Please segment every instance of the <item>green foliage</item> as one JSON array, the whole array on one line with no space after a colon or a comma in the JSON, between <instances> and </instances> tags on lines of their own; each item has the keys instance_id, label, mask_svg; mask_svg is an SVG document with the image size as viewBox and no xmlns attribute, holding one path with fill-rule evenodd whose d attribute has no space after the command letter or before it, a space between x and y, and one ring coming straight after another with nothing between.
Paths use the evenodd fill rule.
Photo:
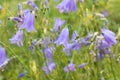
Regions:
<instances>
[{"instance_id":1,"label":"green foliage","mask_svg":"<svg viewBox=\"0 0 120 80\"><path fill-rule=\"evenodd\" d=\"M26 72L26 75L19 80L98 80L103 77L104 77L105 80L119 80L120 78L119 69L120 71L120 65L119 61L117 61L119 58L120 53L119 51L120 47L119 40L117 46L116 44L112 50L115 56L114 58L108 58L108 56L104 56L106 57L101 61L97 63L94 62L93 58L90 54L88 48L84 47L82 47L80 51L73 51L71 54L75 56L66 57L63 51L62 50L63 46L57 47L55 50L53 58L54 58L54 62L56 63L56 67L52 74L51 74L47 76L45 74L42 70L42 66L44 65L45 59L44 54L40 52L39 47L40 46L35 46L33 52L29 50L29 47L32 42L33 38L38 40L48 35L52 38L56 35L51 33L50 30L53 29L54 22L54 18L60 17L62 19L66 20L66 22L63 26L63 27L68 26L70 31L70 38L74 29L75 30L78 31L80 37L86 36L89 32L99 32L101 27L103 27L104 21L101 20L101 18L95 16L96 13L100 13L103 10L107 10L109 15L107 18L109 22L108 23L107 27L112 30L117 34L118 28L120 25L120 0L87 0L83 3L77 3L78 11L75 13L64 14L63 12L61 15L55 7L60 2L54 2L54 0L48 0L49 2L49 8L45 10L41 4L42 2L43 4L43 0L36 0L37 5L39 9L37 13L37 17L35 20L35 26L38 32L34 33L29 33L25 32L24 39L24 46L18 47L16 45L10 44L9 39L14 35L17 30L15 23L8 20L9 15L10 16L16 16L17 12L17 7L18 3L23 3L21 2L25 0L0 0L0 4L3 8L0 12L0 19L2 22L0 25L0 45L1 45L6 48L7 56L10 57L16 57L10 61L3 71L0 71L0 80L18 80L17 76L22 72ZM63 69L69 62L72 57L73 61L76 65L76 70L75 72L71 72L65 73ZM78 69L77 66L81 63L90 63L82 69ZM24 6L25 9L28 6Z\"/></svg>"}]
</instances>

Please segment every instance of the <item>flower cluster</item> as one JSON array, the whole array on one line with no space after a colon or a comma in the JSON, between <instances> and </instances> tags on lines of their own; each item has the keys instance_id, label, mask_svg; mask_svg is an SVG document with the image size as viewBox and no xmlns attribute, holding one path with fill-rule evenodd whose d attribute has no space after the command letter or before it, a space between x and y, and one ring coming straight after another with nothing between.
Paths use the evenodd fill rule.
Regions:
<instances>
[{"instance_id":1,"label":"flower cluster","mask_svg":"<svg viewBox=\"0 0 120 80\"><path fill-rule=\"evenodd\" d=\"M111 31L107 29L103 28L101 30L101 34L100 35L96 37L96 42L97 46L96 47L97 53L98 51L97 56L98 60L101 60L104 56L106 54L111 54L112 52L110 50L111 47L117 43L115 36L115 34Z\"/></svg>"},{"instance_id":2,"label":"flower cluster","mask_svg":"<svg viewBox=\"0 0 120 80\"><path fill-rule=\"evenodd\" d=\"M70 63L63 67L63 71L66 72L71 72L76 71L76 65L77 64L73 63L74 61L72 58L74 54L73 55L73 51L80 52L83 46L84 47L90 47L91 45L95 47L90 51L94 51L95 53L95 59L94 59L96 62L101 60L107 54L112 54L111 47L117 43L115 36L115 33L105 28L103 28L96 34L95 35L90 33L86 36L84 37L80 37L78 32L75 30L73 30L72 34L70 34L70 30L68 26L63 27L66 23L67 25L67 20L62 19L60 18L56 18L54 21L53 30L52 28L53 32L51 34L55 33L54 37L46 36L37 41L37 39L34 39L34 40L30 46L29 48L31 52L37 44L38 46L39 44L39 49L41 53L43 53L45 60L44 65L43 63L42 70L46 73L44 74L48 75L53 72L56 66L53 56L55 52L56 47L58 47L62 45L62 50L60 50L66 54L63 54L67 57L70 57ZM32 10L28 9L22 10L22 6L20 3L18 6L18 16L16 17L9 17L9 19L17 22L17 30L18 30L14 36L10 39L10 43L15 44L16 44L19 46L24 46L23 43L24 34L23 29L24 29L28 32L35 31L33 32L37 32L37 31L34 26L35 20L35 16L36 12L38 9L34 1L35 0L29 0L25 2L22 3L32 7ZM64 0L59 4L58 4L56 8L58 9L60 13L68 13L72 11L75 12L77 9L76 1L74 0ZM1 48L0 46L0 70L9 60L6 56L4 48ZM88 63L83 63L79 65L78 64L78 68L84 68ZM24 76L25 73L21 73L18 77L19 78L23 76ZM47 6L48 4L48 0L44 0L44 2ZM84 0L79 0L79 2L84 2Z\"/></svg>"},{"instance_id":3,"label":"flower cluster","mask_svg":"<svg viewBox=\"0 0 120 80\"><path fill-rule=\"evenodd\" d=\"M26 29L27 32L31 32L32 31L36 32L36 30L34 26L35 13L38 8L37 7L33 0L28 0L27 2L23 2L23 4L26 4L32 7L32 11L29 9L22 10L22 5L20 4L18 4L18 16L16 17L9 17L9 20L13 20L13 21L17 22L18 32L17 30L16 35L13 36L10 40L11 43L14 44L18 44L16 45L20 46L24 44L22 43L24 32L23 34L23 29Z\"/></svg>"}]
</instances>

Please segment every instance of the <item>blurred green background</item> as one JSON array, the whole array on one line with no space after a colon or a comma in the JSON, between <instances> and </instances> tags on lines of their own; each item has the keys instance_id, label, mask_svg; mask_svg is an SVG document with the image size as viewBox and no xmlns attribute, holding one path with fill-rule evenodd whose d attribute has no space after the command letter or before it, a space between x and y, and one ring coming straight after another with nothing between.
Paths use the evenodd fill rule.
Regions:
<instances>
[{"instance_id":1,"label":"blurred green background","mask_svg":"<svg viewBox=\"0 0 120 80\"><path fill-rule=\"evenodd\" d=\"M103 27L103 21L93 16L94 13L99 13L105 10L107 11L108 15L106 18L108 19L108 23L107 27L118 35L118 31L120 24L120 0L85 0L84 3L77 3L77 5L78 9L76 13L62 14L61 15L55 7L62 1L60 0L55 2L55 0L48 0L49 2L49 9L44 9L43 4L44 0L36 0L35 2L37 5L39 9L37 13L37 17L35 21L35 26L37 30L36 34L35 32L27 33L25 30L24 33L25 33L23 42L24 46L19 47L15 45L11 44L10 45L9 39L15 34L17 30L16 23L12 21L9 21L8 18L9 17L17 16L17 9L18 3L21 3L26 0L0 0L0 5L3 7L0 11L0 45L1 45L6 49L7 57L11 57L16 56L16 58L12 59L4 69L3 71L0 71L0 80L18 80L17 76L22 72L26 72L25 76L20 79L21 80L65 80L65 77L68 76L66 80L97 80L97 71L96 66L92 62L83 69L79 69L72 73L68 74L64 73L63 68L69 62L66 60L71 58L66 58L61 52L60 54L61 47L57 48L55 52L54 53L54 60L56 64L56 67L53 73L48 76L46 76L44 72L42 70L43 63L45 62L43 54L36 47L34 51L32 53L29 49L29 47L33 39L39 39L49 35L52 37L54 35L49 32L50 29L53 29L54 21L55 18L59 17L62 19L66 20L66 22L63 28L65 25L69 25L71 31L76 30L80 34L78 35L82 37L87 35L90 31L95 31L93 32L99 31L100 28ZM119 37L118 39L118 44L114 46L113 51L114 55L115 53L115 59L114 57L111 61L107 58L103 60L98 64L100 64L99 69L99 73L101 78L103 77L107 80L116 80L114 79L120 80L120 72L119 74L120 68L120 63L116 60L119 59L120 52L120 48ZM75 56L74 57L74 62L78 65L81 63L87 62L88 57L91 60L89 57L90 56L88 50L87 51L85 47L79 52L80 54L74 51ZM24 9L29 8L31 8L25 5L23 7ZM46 28L47 32L45 33L44 31Z\"/></svg>"}]
</instances>

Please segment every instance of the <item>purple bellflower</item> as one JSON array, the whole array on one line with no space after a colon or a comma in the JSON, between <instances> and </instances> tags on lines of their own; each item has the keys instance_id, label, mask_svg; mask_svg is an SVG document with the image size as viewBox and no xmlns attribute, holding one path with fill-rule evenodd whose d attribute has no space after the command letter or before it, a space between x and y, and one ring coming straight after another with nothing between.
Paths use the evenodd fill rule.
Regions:
<instances>
[{"instance_id":1,"label":"purple bellflower","mask_svg":"<svg viewBox=\"0 0 120 80\"><path fill-rule=\"evenodd\" d=\"M47 76L49 73L53 73L51 72L53 71L55 67L55 63L53 61L52 55L53 57L52 49L47 47L47 48L44 49L44 53L46 60L46 64L48 65L43 66L42 70L46 73Z\"/></svg>"},{"instance_id":2,"label":"purple bellflower","mask_svg":"<svg viewBox=\"0 0 120 80\"><path fill-rule=\"evenodd\" d=\"M43 66L42 69L45 73L47 75L53 72L53 71L55 67L55 63L51 62L53 63L48 63L47 66Z\"/></svg>"},{"instance_id":3,"label":"purple bellflower","mask_svg":"<svg viewBox=\"0 0 120 80\"><path fill-rule=\"evenodd\" d=\"M52 50L50 48L46 48L44 51L44 54L46 58L47 62L52 62L53 61L52 57L53 53L52 55Z\"/></svg>"},{"instance_id":4,"label":"purple bellflower","mask_svg":"<svg viewBox=\"0 0 120 80\"><path fill-rule=\"evenodd\" d=\"M80 50L80 45L77 41L72 43L71 43L64 46L64 49L63 49L66 55L69 56L70 56L72 50Z\"/></svg>"},{"instance_id":5,"label":"purple bellflower","mask_svg":"<svg viewBox=\"0 0 120 80\"><path fill-rule=\"evenodd\" d=\"M67 66L64 67L64 71L67 72L72 71L72 72L76 70L75 67L75 63L74 65L71 61Z\"/></svg>"},{"instance_id":6,"label":"purple bellflower","mask_svg":"<svg viewBox=\"0 0 120 80\"><path fill-rule=\"evenodd\" d=\"M68 44L69 35L69 31L67 27L66 27L61 31L60 35L55 43L56 43L57 46L61 45L61 44L65 46Z\"/></svg>"},{"instance_id":7,"label":"purple bellflower","mask_svg":"<svg viewBox=\"0 0 120 80\"><path fill-rule=\"evenodd\" d=\"M102 34L96 38L96 42L97 46L96 46L95 50L97 50L97 52L96 57L98 61L104 58L105 54L111 54L112 52L111 53L110 49L112 46L113 45L117 43L116 39L115 38L115 34L111 31L104 28L101 29ZM96 62L96 59L95 60Z\"/></svg>"},{"instance_id":8,"label":"purple bellflower","mask_svg":"<svg viewBox=\"0 0 120 80\"><path fill-rule=\"evenodd\" d=\"M32 31L36 32L36 29L34 27L34 16L31 12L30 10L24 10L23 13L23 17L22 15L23 19L23 23L20 28L20 29L24 29L24 27L27 31L28 32Z\"/></svg>"},{"instance_id":9,"label":"purple bellflower","mask_svg":"<svg viewBox=\"0 0 120 80\"><path fill-rule=\"evenodd\" d=\"M0 46L0 70L4 68L8 62L10 60L6 57L6 53L4 48Z\"/></svg>"},{"instance_id":10,"label":"purple bellflower","mask_svg":"<svg viewBox=\"0 0 120 80\"><path fill-rule=\"evenodd\" d=\"M67 13L71 11L76 11L76 9L77 9L75 0L64 0L59 4L58 4L56 8L58 9L60 13L64 12Z\"/></svg>"},{"instance_id":11,"label":"purple bellflower","mask_svg":"<svg viewBox=\"0 0 120 80\"><path fill-rule=\"evenodd\" d=\"M105 39L99 40L101 39L96 40L98 41L97 44L97 48L99 48L103 49L112 47Z\"/></svg>"},{"instance_id":12,"label":"purple bellflower","mask_svg":"<svg viewBox=\"0 0 120 80\"><path fill-rule=\"evenodd\" d=\"M65 22L65 20L61 20L60 18L56 18L54 24L54 31L57 32L58 32L60 28Z\"/></svg>"},{"instance_id":13,"label":"purple bellflower","mask_svg":"<svg viewBox=\"0 0 120 80\"><path fill-rule=\"evenodd\" d=\"M117 43L115 36L115 35L116 34L111 31L107 29L103 28L101 29L102 35L103 35L106 42L109 42L107 43L113 45Z\"/></svg>"},{"instance_id":14,"label":"purple bellflower","mask_svg":"<svg viewBox=\"0 0 120 80\"><path fill-rule=\"evenodd\" d=\"M17 44L19 46L23 45L23 41L22 43L23 37L24 35L22 30L18 30L20 31L17 31L15 35L10 39L10 42L13 44Z\"/></svg>"}]
</instances>

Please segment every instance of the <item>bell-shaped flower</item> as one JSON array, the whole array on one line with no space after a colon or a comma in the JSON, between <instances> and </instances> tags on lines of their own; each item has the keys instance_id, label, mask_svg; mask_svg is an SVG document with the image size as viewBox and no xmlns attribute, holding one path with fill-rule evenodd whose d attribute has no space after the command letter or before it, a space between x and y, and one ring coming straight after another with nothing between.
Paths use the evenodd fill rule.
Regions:
<instances>
[{"instance_id":1,"label":"bell-shaped flower","mask_svg":"<svg viewBox=\"0 0 120 80\"><path fill-rule=\"evenodd\" d=\"M18 30L20 31L17 31L15 35L10 39L10 42L13 44L17 44L19 46L23 45L23 42L22 42L24 34L22 30Z\"/></svg>"},{"instance_id":2,"label":"bell-shaped flower","mask_svg":"<svg viewBox=\"0 0 120 80\"><path fill-rule=\"evenodd\" d=\"M55 63L53 61L52 63L48 63L47 66L43 66L42 69L45 73L47 75L53 72L53 71L55 67Z\"/></svg>"},{"instance_id":3,"label":"bell-shaped flower","mask_svg":"<svg viewBox=\"0 0 120 80\"><path fill-rule=\"evenodd\" d=\"M28 31L26 32L35 31L37 30L34 28L34 16L31 12L30 10L24 10L23 13L23 17L22 15L23 20L23 24L21 25L20 29L26 29Z\"/></svg>"},{"instance_id":4,"label":"bell-shaped flower","mask_svg":"<svg viewBox=\"0 0 120 80\"><path fill-rule=\"evenodd\" d=\"M116 34L111 31L107 29L103 28L101 29L102 35L103 35L105 40L110 44L112 45L117 43L115 36L115 35Z\"/></svg>"},{"instance_id":5,"label":"bell-shaped flower","mask_svg":"<svg viewBox=\"0 0 120 80\"><path fill-rule=\"evenodd\" d=\"M61 31L60 35L55 43L56 43L57 46L62 45L66 46L68 43L69 35L69 31L67 27L66 27Z\"/></svg>"},{"instance_id":6,"label":"bell-shaped flower","mask_svg":"<svg viewBox=\"0 0 120 80\"><path fill-rule=\"evenodd\" d=\"M53 53L52 55L52 50L50 48L46 48L44 51L44 54L46 58L47 62L52 62L53 61L52 57Z\"/></svg>"},{"instance_id":7,"label":"bell-shaped flower","mask_svg":"<svg viewBox=\"0 0 120 80\"><path fill-rule=\"evenodd\" d=\"M102 40L97 40L97 46L96 47L101 49L110 48L112 46L104 39Z\"/></svg>"},{"instance_id":8,"label":"bell-shaped flower","mask_svg":"<svg viewBox=\"0 0 120 80\"><path fill-rule=\"evenodd\" d=\"M76 9L77 9L75 0L64 0L59 4L58 4L56 8L58 9L60 13L64 12L67 13L71 11L76 11Z\"/></svg>"},{"instance_id":9,"label":"bell-shaped flower","mask_svg":"<svg viewBox=\"0 0 120 80\"><path fill-rule=\"evenodd\" d=\"M1 69L5 68L3 67L6 66L6 65L10 59L9 60L6 56L6 53L4 48L0 46L0 69Z\"/></svg>"},{"instance_id":10,"label":"bell-shaped flower","mask_svg":"<svg viewBox=\"0 0 120 80\"><path fill-rule=\"evenodd\" d=\"M64 67L64 71L67 72L72 71L72 72L76 70L75 67L75 63L74 65L71 61L67 66Z\"/></svg>"},{"instance_id":11,"label":"bell-shaped flower","mask_svg":"<svg viewBox=\"0 0 120 80\"><path fill-rule=\"evenodd\" d=\"M66 45L65 47L64 45L64 49L63 49L65 53L66 56L70 56L71 55L71 51L74 50L80 50L80 43L78 43L77 41Z\"/></svg>"},{"instance_id":12,"label":"bell-shaped flower","mask_svg":"<svg viewBox=\"0 0 120 80\"><path fill-rule=\"evenodd\" d=\"M58 32L60 28L65 22L65 20L61 20L60 18L56 18L54 24L54 31L57 32Z\"/></svg>"}]
</instances>

